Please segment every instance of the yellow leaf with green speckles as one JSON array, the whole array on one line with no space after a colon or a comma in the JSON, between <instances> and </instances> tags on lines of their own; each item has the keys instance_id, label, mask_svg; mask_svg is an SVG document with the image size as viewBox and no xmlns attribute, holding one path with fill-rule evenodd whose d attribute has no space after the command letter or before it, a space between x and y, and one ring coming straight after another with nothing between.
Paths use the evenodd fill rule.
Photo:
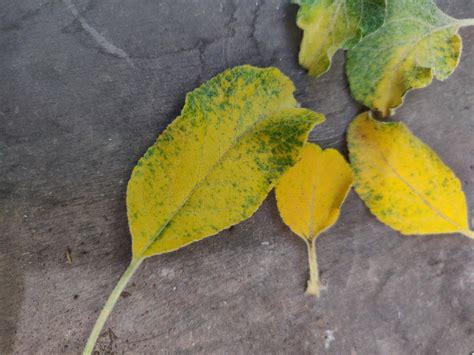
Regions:
<instances>
[{"instance_id":1,"label":"yellow leaf with green speckles","mask_svg":"<svg viewBox=\"0 0 474 355\"><path fill-rule=\"evenodd\" d=\"M310 277L307 288L306 293L319 296L320 289L318 268L316 258L316 239L319 234L332 226L338 219L341 207L350 189L353 180L350 166L339 152L334 149L323 150L315 144L307 144L303 149L302 156L298 163L286 172L279 181L276 188L276 196L278 208L283 221L288 225L293 232L304 240L307 246L310 271Z\"/></svg>"},{"instance_id":2,"label":"yellow leaf with green speckles","mask_svg":"<svg viewBox=\"0 0 474 355\"><path fill-rule=\"evenodd\" d=\"M135 167L128 185L127 203L134 259L172 251L225 229L251 216L262 202L272 187L274 182L284 171L295 163L309 131L315 124L323 120L322 116L305 109L295 108L296 102L292 95L294 88L290 80L275 69L260 69L244 66L225 71L188 95L182 113L162 134Z\"/></svg>"},{"instance_id":3,"label":"yellow leaf with green speckles","mask_svg":"<svg viewBox=\"0 0 474 355\"><path fill-rule=\"evenodd\" d=\"M380 221L403 234L426 234L461 233L474 239L474 234L469 228L466 200L459 180L450 168L425 144L419 139L401 122L382 122L374 120L368 113L362 113L349 126L347 137L351 164L353 170L355 190L371 211Z\"/></svg>"},{"instance_id":4,"label":"yellow leaf with green speckles","mask_svg":"<svg viewBox=\"0 0 474 355\"><path fill-rule=\"evenodd\" d=\"M351 91L354 98L370 108L381 112L384 117L392 114L395 108L402 104L404 96L409 90L425 87L430 84L434 76L440 80L446 79L455 69L459 61L462 44L458 31L461 26L474 25L474 19L457 20L445 14L430 0L387 0L387 16L383 25L377 30L364 38L348 52L347 58L346 69Z\"/></svg>"},{"instance_id":5,"label":"yellow leaf with green speckles","mask_svg":"<svg viewBox=\"0 0 474 355\"><path fill-rule=\"evenodd\" d=\"M297 16L297 24L304 32L299 55L299 63L308 70L311 76L319 76L323 74L329 69L333 55L339 49L349 49L363 37L382 25L385 14L385 0L293 0L292 2L300 6Z\"/></svg>"},{"instance_id":6,"label":"yellow leaf with green speckles","mask_svg":"<svg viewBox=\"0 0 474 355\"><path fill-rule=\"evenodd\" d=\"M296 163L310 131L315 125L324 121L324 116L302 108L297 108L297 103L293 96L294 84L276 68L261 69L246 65L224 71L187 95L181 115L170 124L135 166L128 184L127 197L127 208L132 241L132 261L113 291L99 317L86 346L84 354L91 354L98 335L125 285L143 260L148 257L173 251L194 242L215 234L250 217L260 205L273 187L275 182L285 171Z\"/></svg>"}]
</instances>

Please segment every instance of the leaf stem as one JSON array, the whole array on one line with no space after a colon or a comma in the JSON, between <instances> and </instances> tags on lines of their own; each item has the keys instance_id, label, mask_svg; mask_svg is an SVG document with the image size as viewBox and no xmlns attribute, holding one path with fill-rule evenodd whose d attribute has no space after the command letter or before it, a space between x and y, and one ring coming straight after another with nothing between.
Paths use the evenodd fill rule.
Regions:
<instances>
[{"instance_id":1,"label":"leaf stem","mask_svg":"<svg viewBox=\"0 0 474 355\"><path fill-rule=\"evenodd\" d=\"M460 26L464 27L465 26L473 26L474 24L474 18L469 18L465 19L459 19L458 21L460 25Z\"/></svg>"},{"instance_id":2,"label":"leaf stem","mask_svg":"<svg viewBox=\"0 0 474 355\"><path fill-rule=\"evenodd\" d=\"M88 355L92 354L95 345L100 333L101 332L106 321L125 287L141 263L145 259L133 259L117 283L104 306L99 316L89 337L83 352L83 355Z\"/></svg>"},{"instance_id":3,"label":"leaf stem","mask_svg":"<svg viewBox=\"0 0 474 355\"><path fill-rule=\"evenodd\" d=\"M463 233L463 235L468 237L474 239L474 231L469 230L465 230L460 232L462 235Z\"/></svg>"},{"instance_id":4,"label":"leaf stem","mask_svg":"<svg viewBox=\"0 0 474 355\"><path fill-rule=\"evenodd\" d=\"M309 295L313 295L319 298L320 292L320 288L319 273L317 261L316 248L316 237L311 240L305 240L307 246L309 269L309 279L307 283L307 288L305 293Z\"/></svg>"}]
</instances>

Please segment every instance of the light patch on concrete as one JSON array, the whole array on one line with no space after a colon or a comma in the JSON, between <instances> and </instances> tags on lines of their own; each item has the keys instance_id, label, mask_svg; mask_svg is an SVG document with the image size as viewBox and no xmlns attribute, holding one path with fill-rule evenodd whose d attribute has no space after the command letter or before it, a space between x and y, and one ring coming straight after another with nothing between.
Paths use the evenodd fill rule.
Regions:
<instances>
[{"instance_id":1,"label":"light patch on concrete","mask_svg":"<svg viewBox=\"0 0 474 355\"><path fill-rule=\"evenodd\" d=\"M331 345L331 343L335 341L334 331L332 330L326 330L325 333L325 349L329 349Z\"/></svg>"}]
</instances>

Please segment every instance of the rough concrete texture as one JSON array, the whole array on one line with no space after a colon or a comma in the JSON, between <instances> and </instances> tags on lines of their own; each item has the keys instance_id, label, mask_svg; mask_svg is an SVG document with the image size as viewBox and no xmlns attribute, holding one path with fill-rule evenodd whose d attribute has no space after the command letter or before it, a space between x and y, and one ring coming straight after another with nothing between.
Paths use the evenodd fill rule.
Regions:
<instances>
[{"instance_id":1,"label":"rough concrete texture","mask_svg":"<svg viewBox=\"0 0 474 355\"><path fill-rule=\"evenodd\" d=\"M0 13L0 354L79 354L105 300L130 259L130 243L124 199L127 179L135 162L170 121L179 114L186 93L225 68L246 63L261 66L275 65L294 80L301 105L326 114L327 122L311 133L311 141L346 152L344 132L348 123L362 108L350 98L343 72L343 53L337 54L331 71L318 80L308 77L296 61L301 32L295 25L296 6L277 0L227 1L1 0ZM354 193L350 194L338 224L318 240L319 265L328 287L319 300L303 295L307 272L305 245L280 221L272 194L250 220L180 251L147 260L130 283L107 324L96 348L104 353L247 354L251 353L324 354L467 354L474 350L474 241L459 235L404 237L376 221ZM459 69L446 81L411 93L397 115L420 137L430 144L461 178L474 216L474 87L474 28L461 29L465 46ZM474 17L472 0L443 0L438 4L454 17ZM73 264L66 263L65 252L69 249Z\"/></svg>"}]
</instances>

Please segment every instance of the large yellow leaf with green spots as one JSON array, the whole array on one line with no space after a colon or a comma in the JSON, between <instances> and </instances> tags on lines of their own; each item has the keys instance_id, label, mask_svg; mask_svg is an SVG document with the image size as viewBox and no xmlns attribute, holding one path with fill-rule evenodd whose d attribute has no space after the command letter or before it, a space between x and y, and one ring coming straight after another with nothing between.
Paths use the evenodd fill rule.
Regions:
<instances>
[{"instance_id":1,"label":"large yellow leaf with green spots","mask_svg":"<svg viewBox=\"0 0 474 355\"><path fill-rule=\"evenodd\" d=\"M474 239L474 234L469 228L466 201L460 181L449 167L425 144L419 139L401 122L380 122L371 118L369 113L362 113L350 125L347 136L351 165L353 170L355 190L371 211L380 221L403 234L426 234L461 233Z\"/></svg>"},{"instance_id":2,"label":"large yellow leaf with green spots","mask_svg":"<svg viewBox=\"0 0 474 355\"><path fill-rule=\"evenodd\" d=\"M430 0L387 0L387 17L383 26L363 39L348 52L346 70L352 94L354 98L370 108L381 112L382 116L388 116L392 114L394 109L402 104L404 96L407 91L428 86L434 77L440 80L446 79L455 69L459 61L462 45L461 39L458 33L459 27L474 24L474 19L458 20L446 15Z\"/></svg>"},{"instance_id":3,"label":"large yellow leaf with green spots","mask_svg":"<svg viewBox=\"0 0 474 355\"><path fill-rule=\"evenodd\" d=\"M276 68L261 69L246 65L224 71L187 95L182 113L165 130L139 161L133 170L127 189L127 206L130 230L132 235L132 261L118 282L101 312L85 347L84 354L88 355L92 353L96 341L110 313L124 288L143 260L147 257L173 251L191 243L215 234L250 217L260 205L273 187L275 182L285 171L296 163L310 131L315 125L324 121L324 116L299 107L293 96L294 84Z\"/></svg>"},{"instance_id":4,"label":"large yellow leaf with green spots","mask_svg":"<svg viewBox=\"0 0 474 355\"><path fill-rule=\"evenodd\" d=\"M304 32L299 55L299 61L302 66L309 70L310 75L319 76L326 72L330 66L333 55L339 49L349 49L363 37L382 25L385 14L385 0L293 0L292 2L300 6L297 16L297 24Z\"/></svg>"},{"instance_id":5,"label":"large yellow leaf with green spots","mask_svg":"<svg viewBox=\"0 0 474 355\"><path fill-rule=\"evenodd\" d=\"M323 120L322 116L305 109L295 108L297 104L293 96L294 87L291 81L275 68L260 69L249 66L242 66L223 72L186 96L185 105L180 116L171 123L135 167L128 185L127 203L134 258L140 258L172 251L225 229L251 216L262 202L273 186L274 181L287 169L295 163L312 127Z\"/></svg>"},{"instance_id":6,"label":"large yellow leaf with green spots","mask_svg":"<svg viewBox=\"0 0 474 355\"><path fill-rule=\"evenodd\" d=\"M308 282L306 293L318 296L320 292L319 275L316 257L316 239L319 234L334 225L339 216L340 208L346 197L352 184L352 173L349 165L338 151L334 149L323 150L315 144L307 144L303 149L302 156L298 163L287 171L278 182L276 189L276 196L278 208L283 221L288 225L293 232L304 240L307 246L310 271L310 278Z\"/></svg>"}]
</instances>

